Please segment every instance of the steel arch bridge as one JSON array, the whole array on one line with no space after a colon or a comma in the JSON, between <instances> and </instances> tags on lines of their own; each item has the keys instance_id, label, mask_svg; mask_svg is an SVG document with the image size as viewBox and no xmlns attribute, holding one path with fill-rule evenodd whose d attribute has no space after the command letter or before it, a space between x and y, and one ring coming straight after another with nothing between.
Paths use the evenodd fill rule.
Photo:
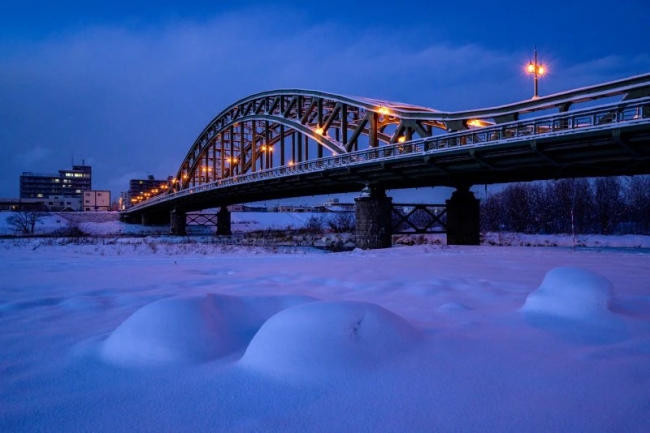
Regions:
<instances>
[{"instance_id":1,"label":"steel arch bridge","mask_svg":"<svg viewBox=\"0 0 650 433\"><path fill-rule=\"evenodd\" d=\"M321 92L301 90L279 90L256 94L243 99L230 106L212 120L192 145L175 177L171 190L175 192L218 180L271 168L276 165L289 166L325 156L338 155L366 148L370 148L432 136L434 128L447 130L446 122L440 121L436 111L428 108L371 99L350 97Z\"/></svg>"},{"instance_id":2,"label":"steel arch bridge","mask_svg":"<svg viewBox=\"0 0 650 433\"><path fill-rule=\"evenodd\" d=\"M556 109L559 113L552 130L561 133L572 119L567 116L573 104L607 97L623 95L623 101L633 101L650 96L650 73L629 78L508 105L464 112L442 112L429 108L400 103L307 90L280 90L264 92L249 96L231 105L216 116L199 135L190 148L168 189L153 200L142 199L126 212L137 212L151 206L173 208L175 199L187 200L189 195L196 194L210 186L244 182L250 177L277 171L281 167L299 167L340 156L385 148L387 157L398 147L410 145L414 148L421 145L430 160L441 139L458 144L474 143L480 131L490 131L483 141L493 146L508 140L506 133L531 128L519 118L526 113ZM472 158L480 162L478 170L490 168L473 149L468 149ZM545 131L533 125L533 132L543 140ZM533 152L545 157L536 146ZM489 183L489 179L479 179Z\"/></svg>"}]
</instances>

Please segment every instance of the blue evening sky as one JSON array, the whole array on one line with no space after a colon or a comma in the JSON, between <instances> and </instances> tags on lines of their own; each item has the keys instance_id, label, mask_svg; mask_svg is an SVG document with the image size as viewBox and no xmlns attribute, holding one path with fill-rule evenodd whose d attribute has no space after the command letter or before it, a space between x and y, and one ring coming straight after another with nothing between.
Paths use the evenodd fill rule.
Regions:
<instances>
[{"instance_id":1,"label":"blue evening sky","mask_svg":"<svg viewBox=\"0 0 650 433\"><path fill-rule=\"evenodd\" d=\"M55 172L83 159L94 168L93 188L126 191L129 179L153 174L161 179L176 172L189 147L206 124L226 106L254 92L279 88L304 88L401 101L444 110L460 110L501 104L531 98L533 82L522 72L536 45L550 73L539 82L541 95L650 72L647 26L650 4L647 0L610 2L576 1L519 2L345 1L164 1L57 1L3 0L0 9L0 197L17 197L21 171Z\"/></svg>"}]
</instances>

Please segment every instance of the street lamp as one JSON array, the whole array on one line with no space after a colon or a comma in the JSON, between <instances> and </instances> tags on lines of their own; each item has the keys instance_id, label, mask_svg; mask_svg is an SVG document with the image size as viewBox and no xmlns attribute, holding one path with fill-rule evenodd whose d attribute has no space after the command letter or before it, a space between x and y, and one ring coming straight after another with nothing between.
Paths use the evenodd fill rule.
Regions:
<instances>
[{"instance_id":1,"label":"street lamp","mask_svg":"<svg viewBox=\"0 0 650 433\"><path fill-rule=\"evenodd\" d=\"M542 64L538 62L537 50L535 48L534 55L534 61L530 62L527 67L527 72L533 75L534 81L534 92L533 99L539 98L538 91L538 77L545 74L545 68Z\"/></svg>"}]
</instances>

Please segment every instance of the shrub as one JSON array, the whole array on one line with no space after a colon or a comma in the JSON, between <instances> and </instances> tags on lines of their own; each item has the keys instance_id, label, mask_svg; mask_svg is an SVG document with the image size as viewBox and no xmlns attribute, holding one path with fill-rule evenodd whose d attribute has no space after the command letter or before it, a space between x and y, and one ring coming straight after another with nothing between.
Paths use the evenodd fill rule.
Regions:
<instances>
[{"instance_id":1,"label":"shrub","mask_svg":"<svg viewBox=\"0 0 650 433\"><path fill-rule=\"evenodd\" d=\"M333 214L327 221L328 227L335 233L355 232L355 216L353 212L338 212Z\"/></svg>"}]
</instances>

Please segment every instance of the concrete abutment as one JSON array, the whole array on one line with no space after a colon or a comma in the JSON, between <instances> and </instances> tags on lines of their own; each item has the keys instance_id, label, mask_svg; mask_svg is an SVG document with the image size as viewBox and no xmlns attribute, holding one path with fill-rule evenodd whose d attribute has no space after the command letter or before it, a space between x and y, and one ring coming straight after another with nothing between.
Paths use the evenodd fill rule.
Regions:
<instances>
[{"instance_id":1,"label":"concrete abutment","mask_svg":"<svg viewBox=\"0 0 650 433\"><path fill-rule=\"evenodd\" d=\"M217 214L217 226L216 235L220 236L221 235L232 235L231 224L231 213L226 206L222 206Z\"/></svg>"},{"instance_id":2,"label":"concrete abutment","mask_svg":"<svg viewBox=\"0 0 650 433\"><path fill-rule=\"evenodd\" d=\"M480 202L469 188L469 186L459 186L448 201L446 199L447 209L447 245L480 245Z\"/></svg>"},{"instance_id":3,"label":"concrete abutment","mask_svg":"<svg viewBox=\"0 0 650 433\"><path fill-rule=\"evenodd\" d=\"M186 235L186 212L179 210L175 209L170 212L170 233L173 235L182 236Z\"/></svg>"},{"instance_id":4,"label":"concrete abutment","mask_svg":"<svg viewBox=\"0 0 650 433\"><path fill-rule=\"evenodd\" d=\"M392 210L392 198L388 197L383 189L370 188L366 185L360 197L355 198L355 211L356 225L355 240L356 246L362 249L371 249L388 248L392 246L392 226L391 222Z\"/></svg>"}]
</instances>

